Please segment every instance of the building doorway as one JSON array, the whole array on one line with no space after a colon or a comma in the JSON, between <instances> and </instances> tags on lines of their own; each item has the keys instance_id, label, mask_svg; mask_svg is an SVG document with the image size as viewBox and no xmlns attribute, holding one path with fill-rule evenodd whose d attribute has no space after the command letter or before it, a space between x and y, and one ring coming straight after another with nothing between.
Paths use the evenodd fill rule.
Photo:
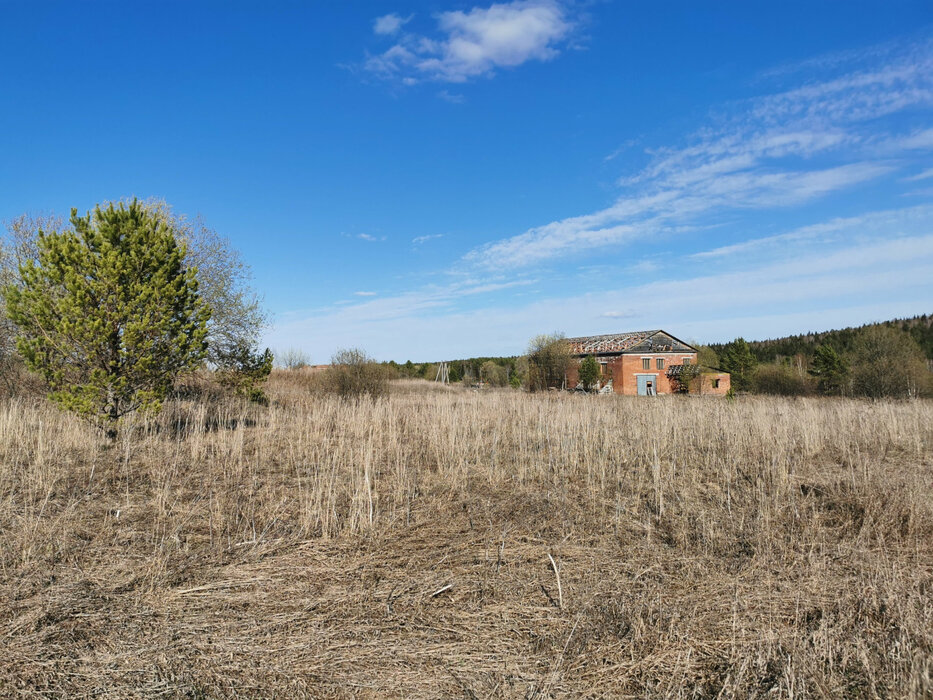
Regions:
<instances>
[{"instance_id":1,"label":"building doorway","mask_svg":"<svg viewBox=\"0 0 933 700\"><path fill-rule=\"evenodd\" d=\"M657 375L641 374L636 375L637 383L637 394L640 396L657 396Z\"/></svg>"}]
</instances>

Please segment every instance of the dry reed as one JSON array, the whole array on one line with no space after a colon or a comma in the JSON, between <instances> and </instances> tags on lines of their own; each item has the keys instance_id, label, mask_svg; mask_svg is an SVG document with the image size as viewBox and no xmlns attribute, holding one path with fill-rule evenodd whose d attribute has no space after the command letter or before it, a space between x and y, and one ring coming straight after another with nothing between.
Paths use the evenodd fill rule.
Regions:
<instances>
[{"instance_id":1,"label":"dry reed","mask_svg":"<svg viewBox=\"0 0 933 700\"><path fill-rule=\"evenodd\" d=\"M297 372L274 375L269 409L237 403L175 403L151 421L139 420L111 445L82 423L42 403L0 403L0 616L0 696L199 697L914 697L933 695L933 404L839 400L634 398L448 390L418 382L402 383L380 400L347 401L309 394Z\"/></svg>"}]
</instances>

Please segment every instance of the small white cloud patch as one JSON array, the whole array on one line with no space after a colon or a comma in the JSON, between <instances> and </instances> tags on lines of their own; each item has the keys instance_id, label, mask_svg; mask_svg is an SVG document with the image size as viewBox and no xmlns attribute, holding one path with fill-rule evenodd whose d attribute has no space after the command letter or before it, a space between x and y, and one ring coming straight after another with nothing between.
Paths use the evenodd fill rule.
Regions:
<instances>
[{"instance_id":1,"label":"small white cloud patch","mask_svg":"<svg viewBox=\"0 0 933 700\"><path fill-rule=\"evenodd\" d=\"M627 310L619 311L607 311L600 314L601 317L616 319L625 319L634 318L638 316L637 312L631 309Z\"/></svg>"},{"instance_id":2,"label":"small white cloud patch","mask_svg":"<svg viewBox=\"0 0 933 700\"><path fill-rule=\"evenodd\" d=\"M370 57L365 64L366 69L387 79L396 79L409 84L425 79L447 82L464 82L472 78L489 75L499 68L515 67L532 60L547 61L558 55L558 46L567 39L573 27L560 3L555 0L516 0L510 3L494 4L487 8L475 7L468 11L451 11L440 13L437 18L439 37L432 38L411 33L400 33L405 21L393 13L379 18L374 22L374 31L381 35L401 34L396 44L377 56Z\"/></svg>"},{"instance_id":3,"label":"small white cloud patch","mask_svg":"<svg viewBox=\"0 0 933 700\"><path fill-rule=\"evenodd\" d=\"M375 34L382 35L393 35L398 33L405 24L411 20L411 15L407 18L403 18L394 13L392 13L376 18L373 23L373 30Z\"/></svg>"},{"instance_id":4,"label":"small white cloud patch","mask_svg":"<svg viewBox=\"0 0 933 700\"><path fill-rule=\"evenodd\" d=\"M466 101L464 95L455 93L451 93L447 90L443 90L438 93L438 97L444 100L453 104L462 104Z\"/></svg>"}]
</instances>

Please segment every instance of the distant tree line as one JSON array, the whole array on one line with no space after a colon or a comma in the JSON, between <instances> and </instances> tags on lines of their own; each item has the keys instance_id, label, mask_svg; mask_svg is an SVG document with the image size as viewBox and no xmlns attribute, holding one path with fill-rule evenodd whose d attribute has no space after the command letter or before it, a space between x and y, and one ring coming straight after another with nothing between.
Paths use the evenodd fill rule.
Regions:
<instances>
[{"instance_id":1,"label":"distant tree line","mask_svg":"<svg viewBox=\"0 0 933 700\"><path fill-rule=\"evenodd\" d=\"M726 344L708 346L708 350L716 355L707 361L731 374L732 387L736 391L796 396L821 395L906 398L933 395L933 362L931 358L931 318L925 315L916 318L764 341L748 342L741 338Z\"/></svg>"},{"instance_id":2,"label":"distant tree line","mask_svg":"<svg viewBox=\"0 0 933 700\"><path fill-rule=\"evenodd\" d=\"M855 348L858 338L869 329L879 326L903 331L911 337L923 353L927 360L933 361L933 315L924 315L901 319L896 319L879 323L828 331L815 332L759 341L748 341L748 347L759 363L775 362L801 355L808 358L815 354L817 348L821 346L831 347L836 353L843 354L852 352ZM727 344L712 344L708 346L720 356L725 352Z\"/></svg>"},{"instance_id":3,"label":"distant tree line","mask_svg":"<svg viewBox=\"0 0 933 700\"><path fill-rule=\"evenodd\" d=\"M933 316L924 315L854 328L806 334L764 341L749 341L739 338L729 343L698 345L698 367L730 372L733 392L802 396L809 395L883 397L933 396ZM563 334L553 333L531 339L526 356L468 358L449 361L450 381L475 385L520 387L531 391L561 387L566 370L573 358ZM388 362L397 376L435 379L437 363L414 364L409 361L402 365ZM593 362L581 361L580 379L588 388L595 384Z\"/></svg>"},{"instance_id":4,"label":"distant tree line","mask_svg":"<svg viewBox=\"0 0 933 700\"><path fill-rule=\"evenodd\" d=\"M516 356L495 356L463 358L446 361L450 383L461 382L466 386L508 387L533 391L562 387L566 370L571 361L569 346L561 332L536 336L530 340L526 355ZM439 362L414 363L410 360L402 364L392 361L384 363L391 376L401 378L417 378L433 380L437 377Z\"/></svg>"},{"instance_id":5,"label":"distant tree line","mask_svg":"<svg viewBox=\"0 0 933 700\"><path fill-rule=\"evenodd\" d=\"M449 381L471 384L487 383L496 386L505 386L511 383L517 372L517 368L521 363L521 358L516 355L506 357L478 357L448 361ZM433 380L437 377L439 362L415 363L409 360L402 364L392 361L385 363L392 373L399 378L419 378Z\"/></svg>"}]
</instances>

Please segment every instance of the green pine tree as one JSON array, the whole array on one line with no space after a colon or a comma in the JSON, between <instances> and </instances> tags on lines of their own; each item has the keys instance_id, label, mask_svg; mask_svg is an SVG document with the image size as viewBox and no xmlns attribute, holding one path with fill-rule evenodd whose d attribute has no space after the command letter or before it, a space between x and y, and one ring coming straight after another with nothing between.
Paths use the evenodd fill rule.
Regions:
<instances>
[{"instance_id":1,"label":"green pine tree","mask_svg":"<svg viewBox=\"0 0 933 700\"><path fill-rule=\"evenodd\" d=\"M599 380L600 373L600 369L597 359L592 355L587 355L580 364L579 371L579 379L586 391L592 390Z\"/></svg>"},{"instance_id":2,"label":"green pine tree","mask_svg":"<svg viewBox=\"0 0 933 700\"><path fill-rule=\"evenodd\" d=\"M224 363L217 371L221 384L231 389L238 395L262 405L268 405L268 399L261 387L271 374L274 358L273 354L268 347L262 352L253 352L248 345L242 345L234 350L229 350L225 354Z\"/></svg>"},{"instance_id":3,"label":"green pine tree","mask_svg":"<svg viewBox=\"0 0 933 700\"><path fill-rule=\"evenodd\" d=\"M849 373L849 366L847 361L837 353L833 347L826 345L819 345L815 351L809 373L818 379L818 387L821 393L832 395L844 394L848 381Z\"/></svg>"},{"instance_id":4,"label":"green pine tree","mask_svg":"<svg viewBox=\"0 0 933 700\"><path fill-rule=\"evenodd\" d=\"M199 296L195 269L183 267L184 250L166 221L134 200L128 205L97 207L92 214L80 218L74 208L70 219L74 230L38 235L38 258L21 265L21 285L8 285L4 291L8 316L18 328L17 347L29 368L46 378L52 400L102 427L114 438L120 418L135 410L158 410L178 373L196 367L205 356L209 310Z\"/></svg>"},{"instance_id":5,"label":"green pine tree","mask_svg":"<svg viewBox=\"0 0 933 700\"><path fill-rule=\"evenodd\" d=\"M749 391L752 387L757 361L748 344L743 338L738 338L726 346L725 351L720 361L720 368L731 374L731 387L738 391Z\"/></svg>"}]
</instances>

